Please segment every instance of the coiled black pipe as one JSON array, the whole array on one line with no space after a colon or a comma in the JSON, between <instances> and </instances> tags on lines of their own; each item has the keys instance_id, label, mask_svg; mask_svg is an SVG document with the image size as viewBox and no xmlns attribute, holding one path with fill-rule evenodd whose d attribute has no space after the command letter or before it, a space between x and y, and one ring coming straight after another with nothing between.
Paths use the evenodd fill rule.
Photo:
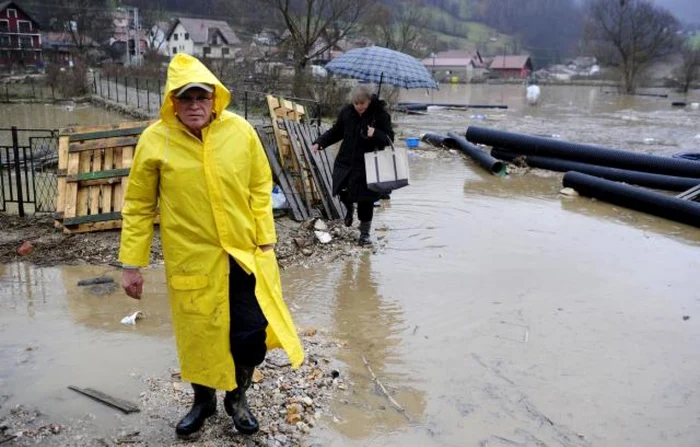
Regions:
<instances>
[{"instance_id":1,"label":"coiled black pipe","mask_svg":"<svg viewBox=\"0 0 700 447\"><path fill-rule=\"evenodd\" d=\"M493 148L491 155L496 158L510 162L519 157L523 157L528 166L562 172L575 171L610 180L623 182L635 185L672 191L685 191L700 184L700 178L680 177L606 167L542 156L516 154L511 152Z\"/></svg>"},{"instance_id":2,"label":"coiled black pipe","mask_svg":"<svg viewBox=\"0 0 700 447\"><path fill-rule=\"evenodd\" d=\"M694 226L700 228L700 203L680 199L660 193L610 181L574 171L570 171L565 174L563 181L564 186L573 188L581 195L591 197L624 207L637 210Z\"/></svg>"},{"instance_id":3,"label":"coiled black pipe","mask_svg":"<svg viewBox=\"0 0 700 447\"><path fill-rule=\"evenodd\" d=\"M453 147L462 150L479 164L493 174L501 175L505 174L506 166L502 161L496 159L489 154L470 143L464 138L453 132L448 132L448 137L444 140L443 144L448 147Z\"/></svg>"},{"instance_id":4,"label":"coiled black pipe","mask_svg":"<svg viewBox=\"0 0 700 447\"><path fill-rule=\"evenodd\" d=\"M469 141L528 155L539 155L572 160L592 164L653 173L700 178L700 162L632 152L564 141L549 138L513 133L475 126L469 126L466 133L466 137Z\"/></svg>"},{"instance_id":5,"label":"coiled black pipe","mask_svg":"<svg viewBox=\"0 0 700 447\"><path fill-rule=\"evenodd\" d=\"M443 148L441 147L446 147L444 143L446 137L442 135L435 133L429 133L424 134L421 138L421 140L433 146Z\"/></svg>"}]
</instances>

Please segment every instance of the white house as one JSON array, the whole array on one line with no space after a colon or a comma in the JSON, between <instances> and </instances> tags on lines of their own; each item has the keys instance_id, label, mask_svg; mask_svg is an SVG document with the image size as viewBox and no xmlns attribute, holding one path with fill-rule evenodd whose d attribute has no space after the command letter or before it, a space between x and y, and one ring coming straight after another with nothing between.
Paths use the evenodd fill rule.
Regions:
<instances>
[{"instance_id":1,"label":"white house","mask_svg":"<svg viewBox=\"0 0 700 447\"><path fill-rule=\"evenodd\" d=\"M484 77L486 73L486 65L479 52L473 52L462 50L451 50L433 54L420 62L428 69L439 82L470 82Z\"/></svg>"},{"instance_id":2,"label":"white house","mask_svg":"<svg viewBox=\"0 0 700 447\"><path fill-rule=\"evenodd\" d=\"M216 58L234 58L242 43L227 23L223 21L188 18L179 18L171 27L167 35L168 53L171 57L178 53L185 53L199 57Z\"/></svg>"}]
</instances>

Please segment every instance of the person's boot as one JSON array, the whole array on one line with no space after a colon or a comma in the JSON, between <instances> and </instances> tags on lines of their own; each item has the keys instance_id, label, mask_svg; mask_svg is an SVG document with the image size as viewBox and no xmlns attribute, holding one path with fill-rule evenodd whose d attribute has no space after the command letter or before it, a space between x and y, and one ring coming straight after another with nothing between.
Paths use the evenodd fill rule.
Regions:
<instances>
[{"instance_id":1,"label":"person's boot","mask_svg":"<svg viewBox=\"0 0 700 447\"><path fill-rule=\"evenodd\" d=\"M360 222L359 228L360 230L360 236L358 240L358 245L363 246L371 245L372 243L370 238L371 220L366 222Z\"/></svg>"},{"instance_id":2,"label":"person's boot","mask_svg":"<svg viewBox=\"0 0 700 447\"><path fill-rule=\"evenodd\" d=\"M259 430L259 424L257 419L252 413L248 405L245 393L250 388L255 367L251 366L236 365L236 380L238 387L232 391L227 391L224 400L224 407L227 414L232 417L234 426L238 432L247 435L251 435L255 433Z\"/></svg>"},{"instance_id":3,"label":"person's boot","mask_svg":"<svg viewBox=\"0 0 700 447\"><path fill-rule=\"evenodd\" d=\"M344 222L345 226L349 227L351 226L353 222L354 204L350 203L351 204L344 204L346 208L346 213L344 218Z\"/></svg>"},{"instance_id":4,"label":"person's boot","mask_svg":"<svg viewBox=\"0 0 700 447\"><path fill-rule=\"evenodd\" d=\"M195 433L200 430L203 425L205 420L216 412L216 393L215 389L193 383L192 386L194 390L194 402L191 409L177 425L176 430L177 435L181 437L186 437Z\"/></svg>"}]
</instances>

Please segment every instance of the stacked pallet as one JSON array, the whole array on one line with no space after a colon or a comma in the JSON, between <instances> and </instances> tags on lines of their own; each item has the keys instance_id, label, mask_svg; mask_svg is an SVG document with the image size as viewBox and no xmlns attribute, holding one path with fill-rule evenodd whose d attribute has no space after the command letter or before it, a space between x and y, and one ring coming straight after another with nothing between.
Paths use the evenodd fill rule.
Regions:
<instances>
[{"instance_id":1,"label":"stacked pallet","mask_svg":"<svg viewBox=\"0 0 700 447\"><path fill-rule=\"evenodd\" d=\"M59 134L58 187L56 226L68 233L78 233L121 228L121 212L129 173L138 139L142 132L151 122L138 122L104 126L85 126L62 129Z\"/></svg>"},{"instance_id":2,"label":"stacked pallet","mask_svg":"<svg viewBox=\"0 0 700 447\"><path fill-rule=\"evenodd\" d=\"M319 127L305 122L307 116L303 106L284 99L268 95L267 99L272 125L269 129L260 126L256 128L265 148L276 181L281 187L290 206L292 217L299 221L319 216L323 216L329 219L338 219L345 213L338 199L332 195L332 160L327 151L313 152L310 147L319 134Z\"/></svg>"}]
</instances>

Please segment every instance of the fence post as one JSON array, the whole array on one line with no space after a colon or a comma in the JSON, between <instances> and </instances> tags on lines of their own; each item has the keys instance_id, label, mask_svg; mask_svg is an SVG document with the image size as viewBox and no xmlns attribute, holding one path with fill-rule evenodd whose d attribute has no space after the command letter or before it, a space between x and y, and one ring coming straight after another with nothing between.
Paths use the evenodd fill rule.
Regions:
<instances>
[{"instance_id":1,"label":"fence post","mask_svg":"<svg viewBox=\"0 0 700 447\"><path fill-rule=\"evenodd\" d=\"M93 72L93 80L94 92L96 96L98 93L97 87L97 83L96 72Z\"/></svg>"},{"instance_id":2,"label":"fence post","mask_svg":"<svg viewBox=\"0 0 700 447\"><path fill-rule=\"evenodd\" d=\"M116 103L119 104L119 96L118 79L118 75L115 75L115 81L116 99Z\"/></svg>"},{"instance_id":3,"label":"fence post","mask_svg":"<svg viewBox=\"0 0 700 447\"><path fill-rule=\"evenodd\" d=\"M107 76L108 92L108 100L111 100L111 84L109 75Z\"/></svg>"},{"instance_id":4,"label":"fence post","mask_svg":"<svg viewBox=\"0 0 700 447\"><path fill-rule=\"evenodd\" d=\"M12 126L11 130L12 134L13 149L14 159L14 168L16 179L15 178L16 183L18 200L18 210L20 218L25 216L24 208L20 166L18 137L17 130L17 126Z\"/></svg>"},{"instance_id":5,"label":"fence post","mask_svg":"<svg viewBox=\"0 0 700 447\"><path fill-rule=\"evenodd\" d=\"M248 90L244 91L244 117L247 121L248 118Z\"/></svg>"},{"instance_id":6,"label":"fence post","mask_svg":"<svg viewBox=\"0 0 700 447\"><path fill-rule=\"evenodd\" d=\"M147 108L149 115L150 113L150 81L148 78L147 80L146 90L147 94Z\"/></svg>"},{"instance_id":7,"label":"fence post","mask_svg":"<svg viewBox=\"0 0 700 447\"><path fill-rule=\"evenodd\" d=\"M7 83L5 84L6 94L6 102L8 103L10 102L9 95L9 83Z\"/></svg>"},{"instance_id":8,"label":"fence post","mask_svg":"<svg viewBox=\"0 0 700 447\"><path fill-rule=\"evenodd\" d=\"M139 85L139 79L137 76L136 81L136 95L137 105L137 109L140 109L140 101L139 94L140 96Z\"/></svg>"},{"instance_id":9,"label":"fence post","mask_svg":"<svg viewBox=\"0 0 700 447\"><path fill-rule=\"evenodd\" d=\"M159 107L162 107L162 101L161 86L161 82L159 78L158 81L158 93L159 103Z\"/></svg>"},{"instance_id":10,"label":"fence post","mask_svg":"<svg viewBox=\"0 0 700 447\"><path fill-rule=\"evenodd\" d=\"M30 77L30 82L32 93L32 99L38 99L36 98L35 85L34 80L31 78Z\"/></svg>"}]
</instances>

